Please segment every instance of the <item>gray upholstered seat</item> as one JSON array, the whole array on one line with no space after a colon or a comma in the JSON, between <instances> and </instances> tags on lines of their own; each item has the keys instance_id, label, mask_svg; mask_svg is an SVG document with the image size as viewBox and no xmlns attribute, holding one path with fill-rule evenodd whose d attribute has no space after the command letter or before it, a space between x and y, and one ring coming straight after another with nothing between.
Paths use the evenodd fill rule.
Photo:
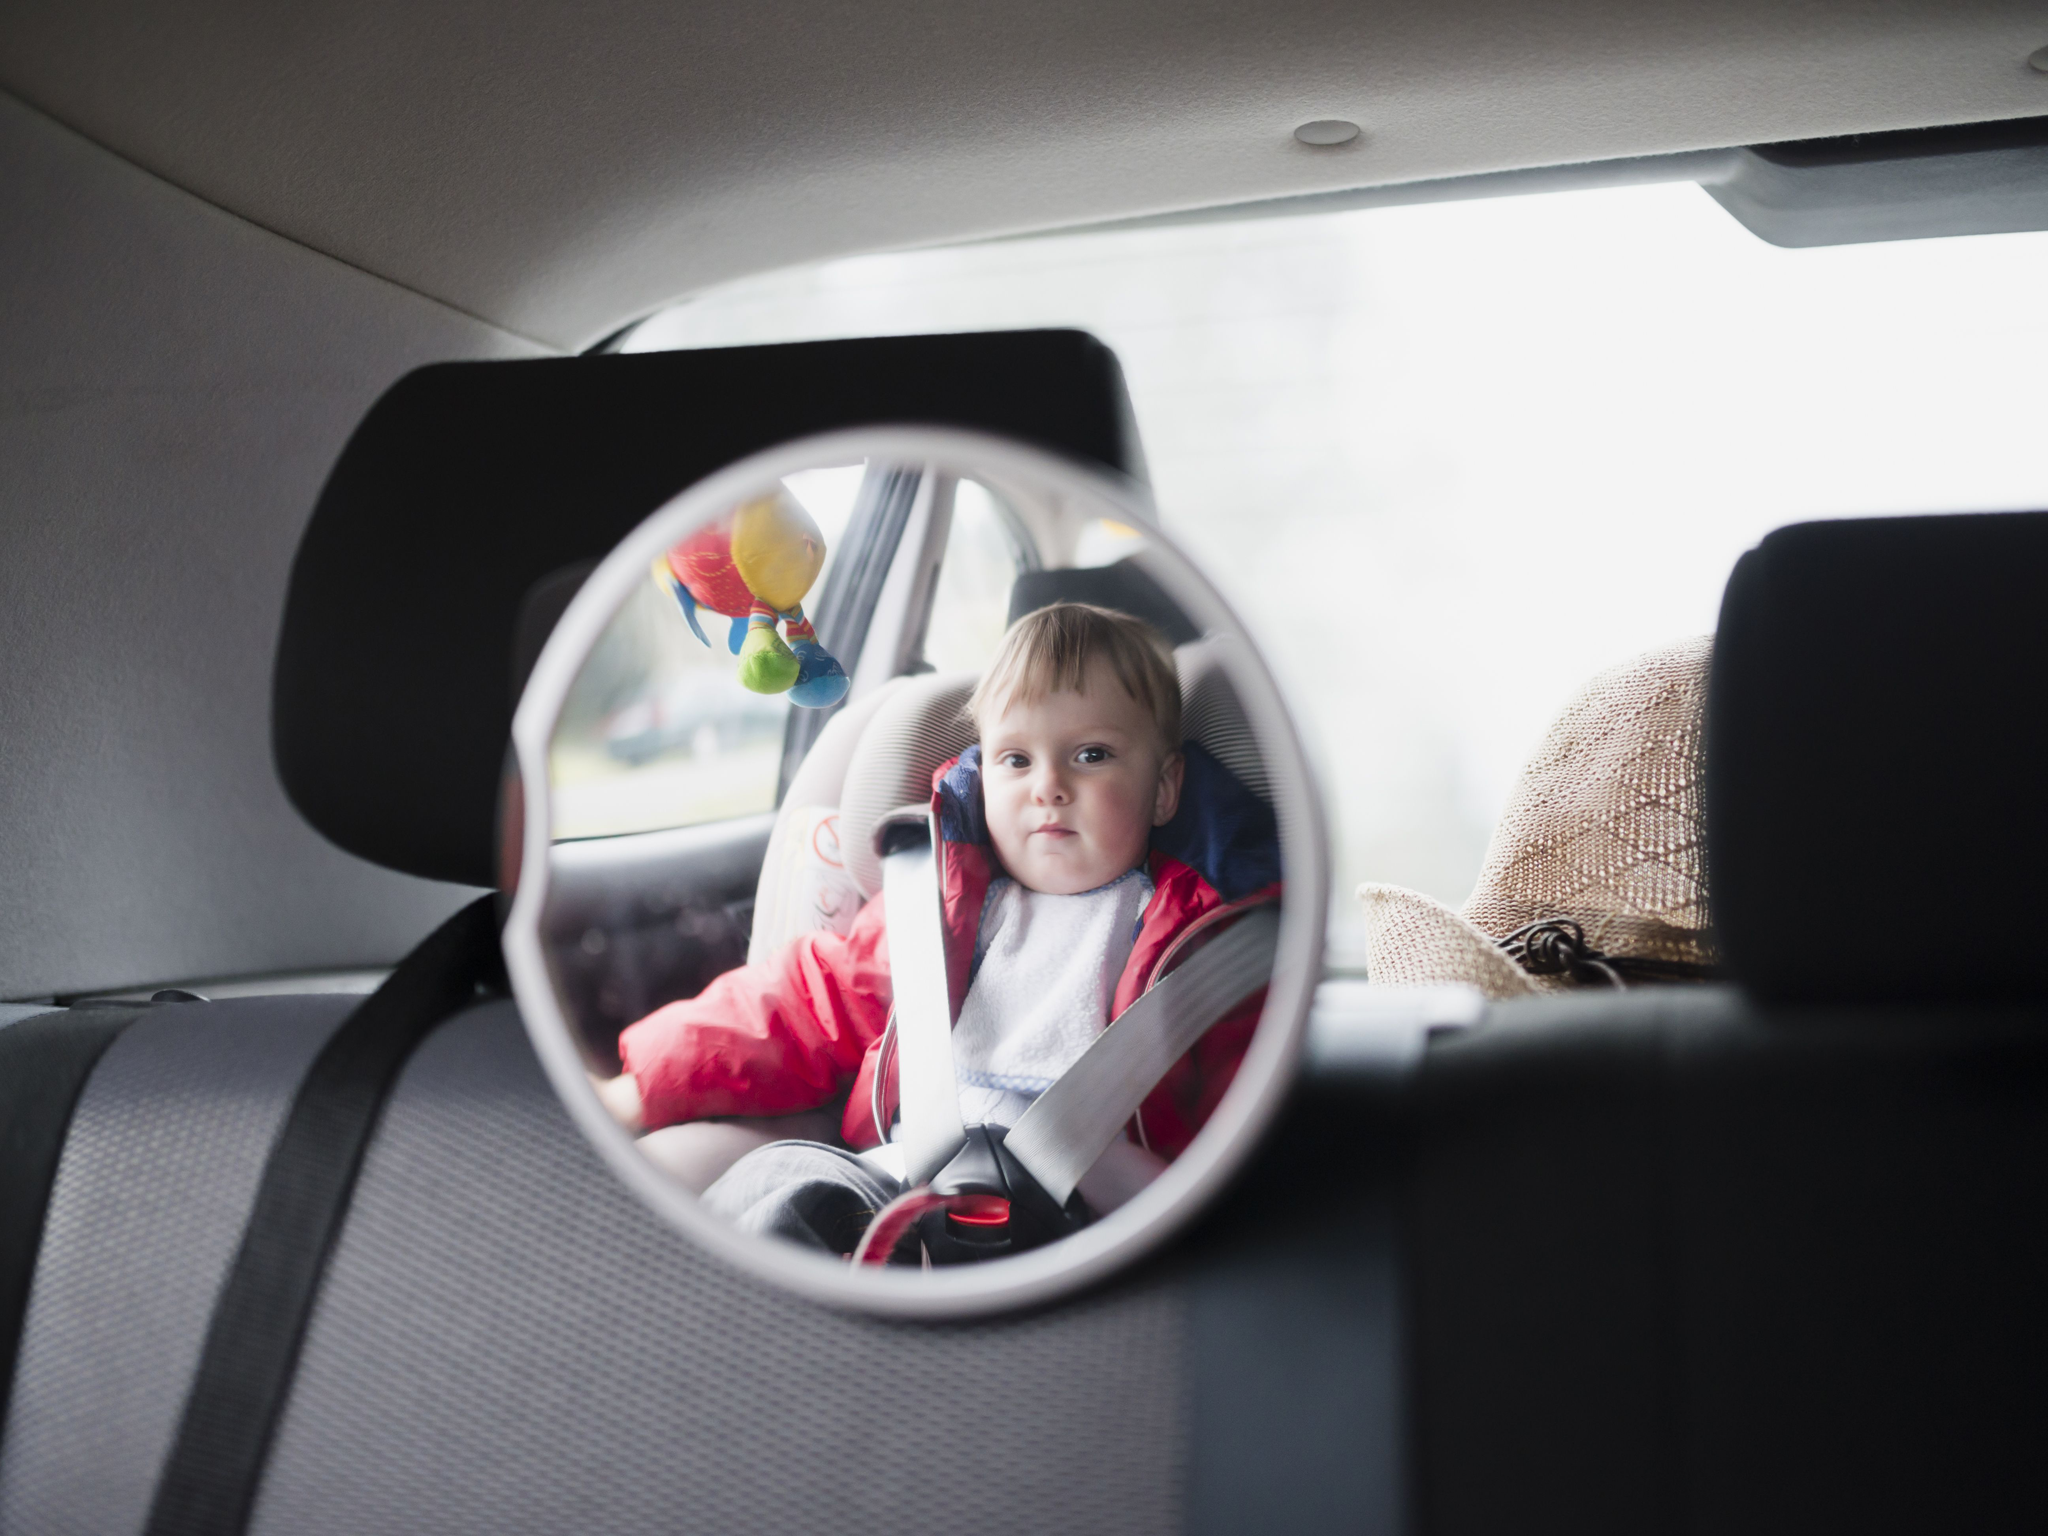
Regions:
<instances>
[{"instance_id":1,"label":"gray upholstered seat","mask_svg":"<svg viewBox=\"0 0 2048 1536\"><path fill-rule=\"evenodd\" d=\"M852 1317L778 1294L698 1252L637 1204L582 1141L545 1082L510 1002L476 1007L437 1029L407 1065L371 1148L321 1292L253 1517L259 1532L552 1532L575 1529L807 1530L875 1523L897 1531L1161 1531L1235 1528L1238 1515L1293 1488L1314 1507L1377 1510L1383 1530L1399 1483L1371 1439L1272 1437L1276 1412L1301 1395L1360 1406L1383 1432L1395 1408L1383 1230L1360 1272L1355 1244L1294 1262L1285 1246L1229 1247L1202 1267L1170 1263L1050 1311L966 1325L919 1326ZM306 1066L346 1005L325 997L181 1005L151 1011L109 1050L80 1101L58 1179L0 1465L0 1531L138 1533L263 1156ZM1267 1295L1293 1294L1283 1312L1268 1316Z\"/></svg>"}]
</instances>

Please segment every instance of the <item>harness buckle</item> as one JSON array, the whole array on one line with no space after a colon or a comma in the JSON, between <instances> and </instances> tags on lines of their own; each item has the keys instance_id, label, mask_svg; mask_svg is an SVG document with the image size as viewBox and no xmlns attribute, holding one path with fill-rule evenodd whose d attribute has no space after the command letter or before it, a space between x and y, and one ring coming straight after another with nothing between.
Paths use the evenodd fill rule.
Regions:
<instances>
[{"instance_id":1,"label":"harness buckle","mask_svg":"<svg viewBox=\"0 0 2048 1536\"><path fill-rule=\"evenodd\" d=\"M948 1199L948 1208L930 1212L918 1222L918 1234L934 1265L981 1261L1042 1246L1085 1226L1091 1218L1077 1195L1063 1206L1053 1200L1003 1144L1008 1131L1002 1126L978 1125L967 1127L965 1143L930 1182L931 1193Z\"/></svg>"}]
</instances>

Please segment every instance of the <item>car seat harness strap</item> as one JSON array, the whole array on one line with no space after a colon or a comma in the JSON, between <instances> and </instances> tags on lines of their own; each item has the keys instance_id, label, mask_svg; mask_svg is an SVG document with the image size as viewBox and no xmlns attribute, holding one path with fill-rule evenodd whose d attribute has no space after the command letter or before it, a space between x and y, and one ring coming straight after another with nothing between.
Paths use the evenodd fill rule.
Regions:
<instances>
[{"instance_id":1,"label":"car seat harness strap","mask_svg":"<svg viewBox=\"0 0 2048 1536\"><path fill-rule=\"evenodd\" d=\"M1279 911L1273 905L1254 908L1191 953L1183 963L1140 996L1095 1039L1081 1058L1021 1114L1005 1140L1008 1150L1054 1200L1063 1203L1168 1070L1230 1010L1269 980L1279 937Z\"/></svg>"},{"instance_id":2,"label":"car seat harness strap","mask_svg":"<svg viewBox=\"0 0 2048 1536\"><path fill-rule=\"evenodd\" d=\"M925 1184L956 1154L965 1135L954 1076L950 1040L953 1021L947 970L936 838L928 809L919 806L890 814L876 830L878 850L882 855L883 889L889 948L906 1176L910 1184Z\"/></svg>"},{"instance_id":3,"label":"car seat harness strap","mask_svg":"<svg viewBox=\"0 0 2048 1536\"><path fill-rule=\"evenodd\" d=\"M1279 914L1276 904L1256 905L1206 938L1105 1028L1076 1062L1020 1114L1014 1127L963 1124L954 1067L937 842L927 808L906 807L885 817L877 828L895 1005L893 1022L906 1192L877 1215L854 1255L855 1263L886 1263L914 1230L931 1262L961 1262L1037 1246L1089 1220L1073 1192L1169 1069L1216 1023L1269 980L1278 944Z\"/></svg>"}]
</instances>

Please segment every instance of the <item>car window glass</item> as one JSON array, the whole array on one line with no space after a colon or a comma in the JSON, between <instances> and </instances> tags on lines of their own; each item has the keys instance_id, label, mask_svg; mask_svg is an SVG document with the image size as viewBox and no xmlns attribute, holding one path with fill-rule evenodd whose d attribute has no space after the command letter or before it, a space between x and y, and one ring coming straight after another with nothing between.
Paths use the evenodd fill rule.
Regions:
<instances>
[{"instance_id":1,"label":"car window glass","mask_svg":"<svg viewBox=\"0 0 2048 1536\"><path fill-rule=\"evenodd\" d=\"M775 806L789 702L787 695L752 692L740 682L729 646L730 623L720 614L698 611L699 640L670 588L650 578L621 607L571 687L552 746L552 800L556 840L601 837L713 822L771 811ZM791 475L784 488L810 515L826 538L826 563L813 592L823 589L865 471L856 465Z\"/></svg>"},{"instance_id":2,"label":"car window glass","mask_svg":"<svg viewBox=\"0 0 2048 1536\"><path fill-rule=\"evenodd\" d=\"M973 480L960 480L953 492L953 506L945 553L936 578L924 647L924 660L937 671L980 671L993 657L1005 631L1009 591L1025 559L1019 536L1011 516L987 487Z\"/></svg>"},{"instance_id":3,"label":"car window glass","mask_svg":"<svg viewBox=\"0 0 2048 1536\"><path fill-rule=\"evenodd\" d=\"M1078 567L1095 567L1111 565L1142 548L1143 538L1137 529L1112 519L1094 519L1083 525L1076 542L1073 564Z\"/></svg>"}]
</instances>

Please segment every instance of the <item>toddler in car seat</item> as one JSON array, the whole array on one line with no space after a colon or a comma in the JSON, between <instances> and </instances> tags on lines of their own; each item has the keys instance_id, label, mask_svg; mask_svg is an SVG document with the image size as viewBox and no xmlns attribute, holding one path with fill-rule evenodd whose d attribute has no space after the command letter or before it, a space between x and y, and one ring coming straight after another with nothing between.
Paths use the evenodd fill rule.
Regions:
<instances>
[{"instance_id":1,"label":"toddler in car seat","mask_svg":"<svg viewBox=\"0 0 2048 1536\"><path fill-rule=\"evenodd\" d=\"M1156 978L1176 939L1212 914L1277 899L1279 862L1272 812L1197 743L1182 743L1180 685L1164 641L1138 620L1104 609L1064 602L1032 613L1013 626L968 704L981 740L935 773L933 805L962 1122L1010 1126ZM740 1226L845 1254L901 1184L861 1152L891 1139L896 1085L880 1050L892 999L883 899L876 895L845 934L805 934L772 960L727 972L696 998L668 1005L625 1030L620 1043L624 1073L598 1086L611 1112L646 1135L646 1151ZM1238 1005L1173 1066L1078 1189L1098 1215L1128 1199L1179 1153L1206 1119L1239 1065L1264 999L1261 991ZM836 1138L819 1111L845 1096Z\"/></svg>"}]
</instances>

